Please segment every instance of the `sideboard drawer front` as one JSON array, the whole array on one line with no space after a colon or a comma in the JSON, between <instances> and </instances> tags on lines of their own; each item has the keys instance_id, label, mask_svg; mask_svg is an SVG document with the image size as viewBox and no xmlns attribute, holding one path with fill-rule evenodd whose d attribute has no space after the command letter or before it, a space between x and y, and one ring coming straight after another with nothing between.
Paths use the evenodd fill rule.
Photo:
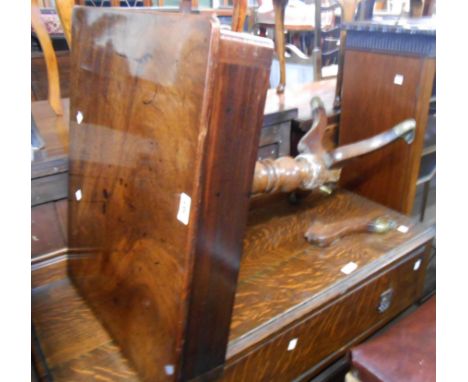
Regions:
<instances>
[{"instance_id":1,"label":"sideboard drawer front","mask_svg":"<svg viewBox=\"0 0 468 382\"><path fill-rule=\"evenodd\" d=\"M381 272L362 285L327 304L300 321L266 339L261 345L248 349L236 359L227 363L223 380L230 381L248 380L253 381L289 381L297 378L315 366L319 365L329 357L337 356L358 340L370 334L413 303L420 296L428 253L421 247L406 256L404 260Z\"/></svg>"}]
</instances>

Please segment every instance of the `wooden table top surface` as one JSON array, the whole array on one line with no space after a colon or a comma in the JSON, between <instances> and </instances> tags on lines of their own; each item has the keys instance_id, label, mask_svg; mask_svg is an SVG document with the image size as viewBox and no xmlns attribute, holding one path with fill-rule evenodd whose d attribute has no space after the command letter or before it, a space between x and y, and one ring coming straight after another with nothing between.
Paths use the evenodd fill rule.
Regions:
<instances>
[{"instance_id":1,"label":"wooden table top surface","mask_svg":"<svg viewBox=\"0 0 468 382\"><path fill-rule=\"evenodd\" d=\"M292 108L298 108L298 120L306 120L311 118L310 100L315 96L321 97L328 115L333 116L338 113L333 108L334 98L335 100L336 78L323 80L292 86L287 86L283 94L278 94L275 89L268 89L264 115Z\"/></svg>"},{"instance_id":2,"label":"wooden table top surface","mask_svg":"<svg viewBox=\"0 0 468 382\"><path fill-rule=\"evenodd\" d=\"M265 115L274 113L293 108L298 108L298 119L303 120L310 119L311 112L310 105L310 100L315 96L319 96L323 100L328 115L332 116L336 115L333 105L335 94L336 78L298 85L286 88L284 94L277 94L276 89L269 89L267 93L267 97L265 105ZM59 116L55 115L47 100L31 102L32 113L41 135L45 142L45 157L50 158L56 156L62 156L68 154L68 136L69 114L69 98L62 99L64 110L64 116Z\"/></svg>"},{"instance_id":3,"label":"wooden table top surface","mask_svg":"<svg viewBox=\"0 0 468 382\"><path fill-rule=\"evenodd\" d=\"M355 285L366 278L373 269L398 260L399 257L430 239L433 234L433 227L416 226L410 219L346 191L338 191L333 197L313 197L302 205L292 206L279 201L275 208L262 207L251 211L234 307L227 360L274 331L279 330L292 321L323 304L335 295L343 293L351 284ZM61 261L50 267L35 269L32 276L32 317L35 330L50 373L55 381L87 381L91 378L99 379L106 378L116 381L134 381L138 380L135 372L105 329L76 290L66 275L66 261ZM396 219L398 224L408 225L409 231L405 235L395 230L384 235L366 234L354 234L325 249L318 248L306 243L302 233L313 217L325 222L340 219L347 219L362 213L379 215L384 214ZM339 270L352 260L359 267L349 276Z\"/></svg>"}]
</instances>

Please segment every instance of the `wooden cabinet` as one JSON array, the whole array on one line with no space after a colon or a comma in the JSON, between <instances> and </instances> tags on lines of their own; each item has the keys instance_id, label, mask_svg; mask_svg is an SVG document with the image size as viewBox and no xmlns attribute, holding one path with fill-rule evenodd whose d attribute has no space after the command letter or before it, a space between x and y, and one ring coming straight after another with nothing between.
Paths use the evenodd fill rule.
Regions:
<instances>
[{"instance_id":1,"label":"wooden cabinet","mask_svg":"<svg viewBox=\"0 0 468 382\"><path fill-rule=\"evenodd\" d=\"M343 295L332 297L318 307L312 298L304 304L317 306L309 312L295 315L298 318L282 329L274 331L267 337L227 363L223 381L238 381L248 374L250 381L265 381L307 380L335 359L344 354L343 350L363 339L414 302L420 295L424 272L423 268L427 260L427 252L423 245L381 271L377 270L366 280L358 284L353 284L347 291L343 283L330 288L330 293L335 288L342 291ZM286 315L283 319L288 320ZM293 315L292 311L288 315Z\"/></svg>"},{"instance_id":2,"label":"wooden cabinet","mask_svg":"<svg viewBox=\"0 0 468 382\"><path fill-rule=\"evenodd\" d=\"M369 198L406 214L411 214L416 190L416 185L424 140L424 134L427 123L430 100L435 72L435 29L431 24L414 26L407 23L389 25L365 22L350 24L348 28L345 48L339 140L339 144L346 144L370 137L385 130L407 118L415 118L417 127L415 139L411 146L401 142L389 146L357 160L345 167L342 173L342 185Z\"/></svg>"}]
</instances>

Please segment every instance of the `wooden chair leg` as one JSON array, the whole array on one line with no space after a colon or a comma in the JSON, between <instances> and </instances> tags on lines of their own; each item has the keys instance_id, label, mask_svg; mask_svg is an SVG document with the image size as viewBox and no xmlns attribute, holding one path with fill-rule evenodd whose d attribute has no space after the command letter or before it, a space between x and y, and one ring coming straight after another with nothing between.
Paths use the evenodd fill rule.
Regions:
<instances>
[{"instance_id":1,"label":"wooden chair leg","mask_svg":"<svg viewBox=\"0 0 468 382\"><path fill-rule=\"evenodd\" d=\"M314 46L312 54L313 58L314 76L314 81L320 81L322 78L322 60L321 37L321 0L315 0L315 17L314 40Z\"/></svg>"},{"instance_id":2,"label":"wooden chair leg","mask_svg":"<svg viewBox=\"0 0 468 382\"><path fill-rule=\"evenodd\" d=\"M242 32L243 30L244 25L246 16L247 6L247 0L235 0L232 21L232 27L231 29L236 32Z\"/></svg>"},{"instance_id":3,"label":"wooden chair leg","mask_svg":"<svg viewBox=\"0 0 468 382\"><path fill-rule=\"evenodd\" d=\"M273 3L275 15L275 38L276 52L278 57L280 69L280 82L277 88L277 93L283 93L285 88L286 76L285 50L284 29L285 9L289 0L273 0Z\"/></svg>"},{"instance_id":4,"label":"wooden chair leg","mask_svg":"<svg viewBox=\"0 0 468 382\"><path fill-rule=\"evenodd\" d=\"M71 50L71 24L73 9L75 5L75 0L56 0L56 7L64 32L65 37L68 45Z\"/></svg>"}]
</instances>

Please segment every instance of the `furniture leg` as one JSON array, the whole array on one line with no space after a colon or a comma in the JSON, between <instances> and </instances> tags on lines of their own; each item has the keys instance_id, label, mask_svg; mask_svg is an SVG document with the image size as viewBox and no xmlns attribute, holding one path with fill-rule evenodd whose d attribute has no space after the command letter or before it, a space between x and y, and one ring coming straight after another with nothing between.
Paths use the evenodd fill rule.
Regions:
<instances>
[{"instance_id":1,"label":"furniture leg","mask_svg":"<svg viewBox=\"0 0 468 382\"><path fill-rule=\"evenodd\" d=\"M275 15L275 40L276 52L278 57L280 69L280 82L277 88L277 93L283 93L285 88L286 76L285 50L284 31L284 23L285 9L288 1L280 0L273 0L273 3Z\"/></svg>"},{"instance_id":2,"label":"furniture leg","mask_svg":"<svg viewBox=\"0 0 468 382\"><path fill-rule=\"evenodd\" d=\"M232 30L236 32L242 32L243 30L244 25L246 16L247 4L247 0L235 0L234 5L233 15L232 22Z\"/></svg>"},{"instance_id":3,"label":"furniture leg","mask_svg":"<svg viewBox=\"0 0 468 382\"><path fill-rule=\"evenodd\" d=\"M58 68L57 58L56 58L50 37L43 22L42 23L38 1L36 0L31 0L31 22L39 40L44 56L46 64L49 88L48 86L48 100L52 108L57 115L63 115L63 108L61 103L59 75Z\"/></svg>"}]
</instances>

